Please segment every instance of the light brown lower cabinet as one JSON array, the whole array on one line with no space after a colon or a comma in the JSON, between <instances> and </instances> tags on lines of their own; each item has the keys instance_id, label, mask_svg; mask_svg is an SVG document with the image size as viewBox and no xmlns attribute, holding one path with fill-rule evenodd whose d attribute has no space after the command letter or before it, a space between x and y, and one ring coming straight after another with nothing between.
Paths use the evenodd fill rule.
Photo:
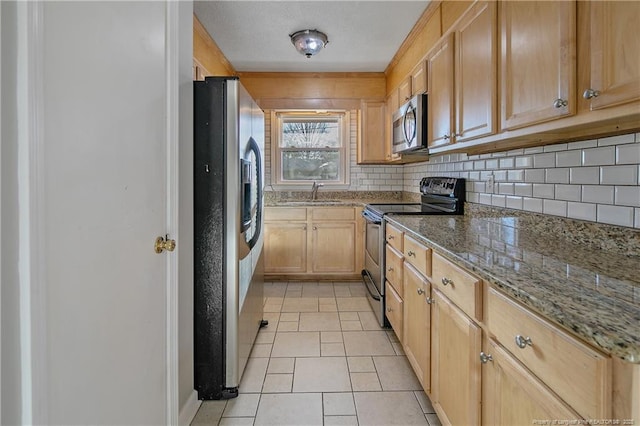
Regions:
<instances>
[{"instance_id":1,"label":"light brown lower cabinet","mask_svg":"<svg viewBox=\"0 0 640 426\"><path fill-rule=\"evenodd\" d=\"M431 286L427 279L420 274L415 268L408 263L404 265L404 307L403 311L404 317L404 351L418 379L426 392L430 391L431 382L430 377L430 358L431 312Z\"/></svg>"},{"instance_id":2,"label":"light brown lower cabinet","mask_svg":"<svg viewBox=\"0 0 640 426\"><path fill-rule=\"evenodd\" d=\"M304 278L310 275L319 278L354 278L359 277L363 262L363 225L361 215L361 207L329 207L266 207L265 212L264 250L265 256L265 274L270 277L279 277Z\"/></svg>"},{"instance_id":3,"label":"light brown lower cabinet","mask_svg":"<svg viewBox=\"0 0 640 426\"><path fill-rule=\"evenodd\" d=\"M432 294L433 302L432 309L431 394L433 405L443 425L479 425L481 420L481 363L479 357L481 346L482 331L479 325L467 316L437 289L432 288Z\"/></svg>"},{"instance_id":4,"label":"light brown lower cabinet","mask_svg":"<svg viewBox=\"0 0 640 426\"><path fill-rule=\"evenodd\" d=\"M504 425L517 426L529 426L555 420L576 420L582 418L526 368L495 341L485 338L484 343L482 374L482 424L500 426Z\"/></svg>"}]
</instances>

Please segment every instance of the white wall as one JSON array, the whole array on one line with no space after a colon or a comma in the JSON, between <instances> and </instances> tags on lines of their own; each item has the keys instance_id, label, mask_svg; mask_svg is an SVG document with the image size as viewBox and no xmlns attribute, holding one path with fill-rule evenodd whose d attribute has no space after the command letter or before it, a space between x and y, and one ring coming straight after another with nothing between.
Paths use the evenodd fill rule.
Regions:
<instances>
[{"instance_id":1,"label":"white wall","mask_svg":"<svg viewBox=\"0 0 640 426\"><path fill-rule=\"evenodd\" d=\"M0 74L1 109L0 182L0 229L1 237L0 316L0 374L1 378L0 397L0 425L21 424L21 371L19 296L18 250L18 239L19 217L18 213L17 144L18 133L17 124L17 33L17 7L15 2L0 2L0 41L1 45Z\"/></svg>"},{"instance_id":2,"label":"white wall","mask_svg":"<svg viewBox=\"0 0 640 426\"><path fill-rule=\"evenodd\" d=\"M418 192L418 182L424 176L454 176L467 178L467 201L601 223L640 228L640 134L631 133L613 137L566 143L480 155L452 154L433 156L429 162L404 167L404 191ZM496 182L492 191L488 186L487 180L492 173Z\"/></svg>"}]
</instances>

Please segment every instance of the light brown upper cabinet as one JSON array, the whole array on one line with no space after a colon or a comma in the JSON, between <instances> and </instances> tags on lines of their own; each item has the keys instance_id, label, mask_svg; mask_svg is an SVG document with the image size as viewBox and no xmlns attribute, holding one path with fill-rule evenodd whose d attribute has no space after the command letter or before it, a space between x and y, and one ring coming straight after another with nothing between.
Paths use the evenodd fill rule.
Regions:
<instances>
[{"instance_id":1,"label":"light brown upper cabinet","mask_svg":"<svg viewBox=\"0 0 640 426\"><path fill-rule=\"evenodd\" d=\"M497 97L497 43L496 2L479 2L466 12L454 28L428 56L429 98L429 147L436 147L489 135L496 133Z\"/></svg>"},{"instance_id":2,"label":"light brown upper cabinet","mask_svg":"<svg viewBox=\"0 0 640 426\"><path fill-rule=\"evenodd\" d=\"M497 11L496 1L478 2L470 9L456 26L455 33L455 63L456 119L455 142L460 142L496 133L497 129Z\"/></svg>"},{"instance_id":3,"label":"light brown upper cabinet","mask_svg":"<svg viewBox=\"0 0 640 426\"><path fill-rule=\"evenodd\" d=\"M411 74L411 90L412 96L425 93L427 90L427 65L426 61L422 60L416 66L413 70Z\"/></svg>"},{"instance_id":4,"label":"light brown upper cabinet","mask_svg":"<svg viewBox=\"0 0 640 426\"><path fill-rule=\"evenodd\" d=\"M399 105L402 105L412 97L412 79L410 75L401 82L398 88Z\"/></svg>"},{"instance_id":5,"label":"light brown upper cabinet","mask_svg":"<svg viewBox=\"0 0 640 426\"><path fill-rule=\"evenodd\" d=\"M358 144L357 159L358 164L364 164L371 163L378 164L388 160L388 151L391 149L387 147L390 143L387 138L386 123L388 119L386 111L385 103L381 101L361 101L360 120L360 143Z\"/></svg>"},{"instance_id":6,"label":"light brown upper cabinet","mask_svg":"<svg viewBox=\"0 0 640 426\"><path fill-rule=\"evenodd\" d=\"M640 38L637 33L640 20L640 2L609 1L605 2L590 2L590 23L590 86L581 88L579 95L590 100L590 108L594 110L639 100L640 96Z\"/></svg>"},{"instance_id":7,"label":"light brown upper cabinet","mask_svg":"<svg viewBox=\"0 0 640 426\"><path fill-rule=\"evenodd\" d=\"M428 147L435 147L450 144L454 135L454 53L454 47L453 32L447 36L432 50L427 59L428 65L429 92L428 103Z\"/></svg>"},{"instance_id":8,"label":"light brown upper cabinet","mask_svg":"<svg viewBox=\"0 0 640 426\"><path fill-rule=\"evenodd\" d=\"M576 55L576 4L572 1L544 2L528 1L524 2L506 1L500 2L501 42L501 126L503 130L514 129L556 119L574 114L576 109L575 59Z\"/></svg>"}]
</instances>

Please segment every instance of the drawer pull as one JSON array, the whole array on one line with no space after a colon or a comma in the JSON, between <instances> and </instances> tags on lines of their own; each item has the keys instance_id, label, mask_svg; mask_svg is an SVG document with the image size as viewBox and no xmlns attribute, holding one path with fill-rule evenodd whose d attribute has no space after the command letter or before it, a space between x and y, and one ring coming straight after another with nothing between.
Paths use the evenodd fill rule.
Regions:
<instances>
[{"instance_id":1,"label":"drawer pull","mask_svg":"<svg viewBox=\"0 0 640 426\"><path fill-rule=\"evenodd\" d=\"M450 278L443 277L441 281L444 286L451 285L453 285L453 280L449 279Z\"/></svg>"},{"instance_id":2,"label":"drawer pull","mask_svg":"<svg viewBox=\"0 0 640 426\"><path fill-rule=\"evenodd\" d=\"M422 288L418 288L417 290L417 294L420 295L424 294L424 290Z\"/></svg>"},{"instance_id":3,"label":"drawer pull","mask_svg":"<svg viewBox=\"0 0 640 426\"><path fill-rule=\"evenodd\" d=\"M481 363L485 364L490 361L493 361L492 355L488 354L483 353L485 352L480 352L479 358L480 358Z\"/></svg>"},{"instance_id":4,"label":"drawer pull","mask_svg":"<svg viewBox=\"0 0 640 426\"><path fill-rule=\"evenodd\" d=\"M395 269L391 266L389 266L388 269L389 272L391 272Z\"/></svg>"},{"instance_id":5,"label":"drawer pull","mask_svg":"<svg viewBox=\"0 0 640 426\"><path fill-rule=\"evenodd\" d=\"M515 338L515 342L518 347L522 349L524 349L528 346L532 346L532 341L530 337L526 337L526 338L520 335L516 335Z\"/></svg>"},{"instance_id":6,"label":"drawer pull","mask_svg":"<svg viewBox=\"0 0 640 426\"><path fill-rule=\"evenodd\" d=\"M429 297L428 296L425 300L427 304L435 304L435 300L433 298Z\"/></svg>"},{"instance_id":7,"label":"drawer pull","mask_svg":"<svg viewBox=\"0 0 640 426\"><path fill-rule=\"evenodd\" d=\"M415 257L415 253L412 251L408 251L407 255L410 257L412 256Z\"/></svg>"},{"instance_id":8,"label":"drawer pull","mask_svg":"<svg viewBox=\"0 0 640 426\"><path fill-rule=\"evenodd\" d=\"M388 313L392 312L392 308L391 307L387 307L387 312L390 312Z\"/></svg>"},{"instance_id":9,"label":"drawer pull","mask_svg":"<svg viewBox=\"0 0 640 426\"><path fill-rule=\"evenodd\" d=\"M389 240L393 240L395 237L393 235L389 235L388 238Z\"/></svg>"}]
</instances>

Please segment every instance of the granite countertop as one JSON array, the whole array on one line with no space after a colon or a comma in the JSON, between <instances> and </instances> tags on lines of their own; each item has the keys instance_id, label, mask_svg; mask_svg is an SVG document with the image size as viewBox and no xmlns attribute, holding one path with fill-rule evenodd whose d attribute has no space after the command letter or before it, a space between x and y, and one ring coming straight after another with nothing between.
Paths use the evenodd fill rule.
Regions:
<instances>
[{"instance_id":1,"label":"granite countertop","mask_svg":"<svg viewBox=\"0 0 640 426\"><path fill-rule=\"evenodd\" d=\"M286 192L278 191L265 191L265 206L270 207L299 207L326 206L364 206L370 203L395 203L418 202L415 198L408 198L400 191L328 191L320 190L317 195L317 199L312 200L310 191L290 191Z\"/></svg>"},{"instance_id":2,"label":"granite countertop","mask_svg":"<svg viewBox=\"0 0 640 426\"><path fill-rule=\"evenodd\" d=\"M462 216L437 216L389 215L388 220L414 234L433 250L454 263L471 271L484 280L553 322L562 326L607 353L633 363L640 363L640 232L629 228L611 227L559 218L533 217L506 209L493 209L487 215L478 211Z\"/></svg>"}]
</instances>

